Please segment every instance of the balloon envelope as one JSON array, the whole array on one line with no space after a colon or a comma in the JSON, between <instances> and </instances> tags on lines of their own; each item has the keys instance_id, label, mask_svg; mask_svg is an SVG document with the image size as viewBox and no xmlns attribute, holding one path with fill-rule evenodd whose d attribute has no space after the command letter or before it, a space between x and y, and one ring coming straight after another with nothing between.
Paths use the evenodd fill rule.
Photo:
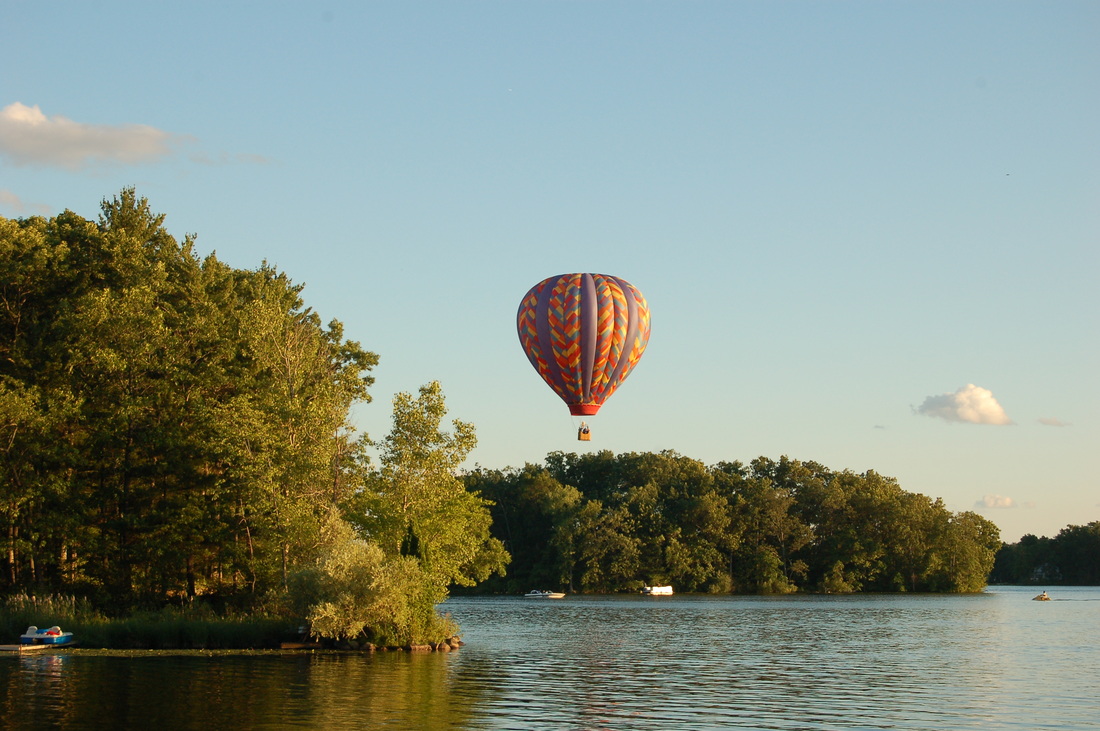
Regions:
<instances>
[{"instance_id":1,"label":"balloon envelope","mask_svg":"<svg viewBox=\"0 0 1100 731\"><path fill-rule=\"evenodd\" d=\"M646 348L650 332L650 315L647 302L639 290L624 279L602 274L575 273L547 278L530 289L519 304L517 327L521 344L532 365L548 385L565 401L573 415L594 415L632 371Z\"/></svg>"}]
</instances>

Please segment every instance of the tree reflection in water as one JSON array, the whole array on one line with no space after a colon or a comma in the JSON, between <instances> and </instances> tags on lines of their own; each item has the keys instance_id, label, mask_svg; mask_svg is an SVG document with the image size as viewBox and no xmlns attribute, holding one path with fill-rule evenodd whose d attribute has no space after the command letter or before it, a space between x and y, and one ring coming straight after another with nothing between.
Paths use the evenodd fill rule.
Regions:
<instances>
[{"instance_id":1,"label":"tree reflection in water","mask_svg":"<svg viewBox=\"0 0 1100 731\"><path fill-rule=\"evenodd\" d=\"M312 729L381 728L441 730L468 727L484 678L475 683L461 683L464 692L453 693L461 668L458 653L294 654L264 653L141 653L111 654L74 651L58 654L19 657L15 662L0 662L0 708L5 728L150 728L175 729L308 728Z\"/></svg>"}]
</instances>

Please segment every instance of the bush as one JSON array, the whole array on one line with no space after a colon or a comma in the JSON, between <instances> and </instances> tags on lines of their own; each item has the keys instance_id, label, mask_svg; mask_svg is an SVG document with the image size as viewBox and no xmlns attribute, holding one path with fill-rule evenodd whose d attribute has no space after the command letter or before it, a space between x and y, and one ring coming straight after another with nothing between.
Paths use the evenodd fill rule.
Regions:
<instances>
[{"instance_id":1,"label":"bush","mask_svg":"<svg viewBox=\"0 0 1100 731\"><path fill-rule=\"evenodd\" d=\"M311 635L320 638L339 640L364 639L382 646L399 646L437 642L455 635L458 628L450 618L439 615L434 607L446 597L446 590L422 568L420 560L411 556L386 556L378 544L358 538L351 527L342 521L334 521L330 527L331 539L314 564L297 572L290 581L290 604L294 612L307 618Z\"/></svg>"}]
</instances>

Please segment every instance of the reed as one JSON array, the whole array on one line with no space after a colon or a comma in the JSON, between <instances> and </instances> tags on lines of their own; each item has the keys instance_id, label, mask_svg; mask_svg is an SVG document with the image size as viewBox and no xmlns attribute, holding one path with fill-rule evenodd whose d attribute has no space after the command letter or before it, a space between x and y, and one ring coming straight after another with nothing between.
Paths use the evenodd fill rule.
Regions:
<instances>
[{"instance_id":1,"label":"reed","mask_svg":"<svg viewBox=\"0 0 1100 731\"><path fill-rule=\"evenodd\" d=\"M270 617L222 617L196 616L182 610L172 608L154 612L143 612L125 618L98 621L83 627L74 626L74 633L78 631L83 646L117 649L248 649L277 648L280 642L294 637L295 626L285 619Z\"/></svg>"},{"instance_id":2,"label":"reed","mask_svg":"<svg viewBox=\"0 0 1100 731\"><path fill-rule=\"evenodd\" d=\"M210 608L200 605L188 608L168 607L158 611L140 612L125 617L109 618L96 611L83 600L71 596L53 595L40 597L25 594L6 597L0 605L0 639L13 642L29 626L47 627L56 625L73 632L82 647L112 649L250 649L277 648L281 642L296 636L298 622L286 618L264 615L216 615Z\"/></svg>"},{"instance_id":3,"label":"reed","mask_svg":"<svg viewBox=\"0 0 1100 731\"><path fill-rule=\"evenodd\" d=\"M94 621L101 617L86 601L72 596L55 594L34 595L21 592L4 598L0 604L0 637L4 642L23 633L28 626L48 627L58 625L68 630L71 625Z\"/></svg>"}]
</instances>

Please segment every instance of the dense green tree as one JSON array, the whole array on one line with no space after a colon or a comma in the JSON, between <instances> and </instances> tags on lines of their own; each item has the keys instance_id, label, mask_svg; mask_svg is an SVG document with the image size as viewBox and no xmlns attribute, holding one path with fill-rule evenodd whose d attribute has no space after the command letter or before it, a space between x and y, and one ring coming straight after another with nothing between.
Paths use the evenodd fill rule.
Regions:
<instances>
[{"instance_id":1,"label":"dense green tree","mask_svg":"<svg viewBox=\"0 0 1100 731\"><path fill-rule=\"evenodd\" d=\"M1080 585L1100 585L1100 521L1095 521L1083 526L1068 526L1060 531L1053 541L1053 558L1065 582Z\"/></svg>"},{"instance_id":2,"label":"dense green tree","mask_svg":"<svg viewBox=\"0 0 1100 731\"><path fill-rule=\"evenodd\" d=\"M875 473L834 472L817 463L760 458L747 465L726 461L711 467L671 452L649 454L600 452L586 455L551 453L544 468L528 464L521 470L474 471L465 479L494 498L494 530L514 556L510 582L492 581L482 587L491 591L515 591L547 583L582 591L630 591L644 584L673 583L680 591L774 593L801 591L973 591L983 585L995 547L996 527L967 512L953 516L940 501L902 490L895 480Z\"/></svg>"},{"instance_id":3,"label":"dense green tree","mask_svg":"<svg viewBox=\"0 0 1100 731\"><path fill-rule=\"evenodd\" d=\"M991 522L976 513L967 511L952 515L937 547L937 563L935 572L929 586L932 590L958 592L975 592L983 590L993 566L995 554L1000 544L999 529Z\"/></svg>"},{"instance_id":4,"label":"dense green tree","mask_svg":"<svg viewBox=\"0 0 1100 731\"><path fill-rule=\"evenodd\" d=\"M486 497L490 502L493 533L512 557L507 576L492 577L482 585L486 590L513 593L536 587L563 587L569 584L574 553L570 538L571 521L567 517L582 500L578 490L563 485L551 476L545 468L528 464L523 469L511 471L476 469L465 475L464 481L469 489Z\"/></svg>"},{"instance_id":5,"label":"dense green tree","mask_svg":"<svg viewBox=\"0 0 1100 731\"><path fill-rule=\"evenodd\" d=\"M335 639L364 640L386 645L437 642L453 635L457 628L435 609L446 598L452 585L468 586L503 571L509 558L500 541L490 535L490 503L456 477L456 471L476 443L472 424L452 420L453 433L441 430L447 407L438 381L422 387L417 398L404 392L394 397L393 428L381 442L381 467L369 473L358 488L341 500L342 514L329 513L320 521L314 551L291 572L289 596L296 611L306 617L313 635Z\"/></svg>"},{"instance_id":6,"label":"dense green tree","mask_svg":"<svg viewBox=\"0 0 1100 731\"><path fill-rule=\"evenodd\" d=\"M352 518L364 535L381 546L388 555L399 555L415 541L417 557L424 571L445 588L455 584L467 587L503 571L509 559L501 541L490 534L491 518L488 500L470 491L455 474L477 442L473 425L456 419L452 421L453 432L442 431L442 421L446 414L445 399L438 381L421 387L418 397L403 392L394 397L393 428L381 442L381 468L370 475L363 490L352 502Z\"/></svg>"},{"instance_id":7,"label":"dense green tree","mask_svg":"<svg viewBox=\"0 0 1100 731\"><path fill-rule=\"evenodd\" d=\"M1063 529L1053 538L1025 534L1016 544L1002 544L997 553L990 580L1001 583L1056 585L1060 584L1079 585L1100 585L1100 521L1094 521L1083 526L1071 525Z\"/></svg>"},{"instance_id":8,"label":"dense green tree","mask_svg":"<svg viewBox=\"0 0 1100 731\"><path fill-rule=\"evenodd\" d=\"M1063 579L1060 570L1056 564L1053 539L1046 537L1038 537L1032 534L1025 534L1017 544L1002 544L996 555L994 568L990 578L995 583L1025 584L1034 583L1061 583Z\"/></svg>"},{"instance_id":9,"label":"dense green tree","mask_svg":"<svg viewBox=\"0 0 1100 731\"><path fill-rule=\"evenodd\" d=\"M98 223L67 211L53 219L0 220L0 400L4 407L0 484L0 523L7 541L0 586L81 590L123 605L210 593L248 595L255 600L284 586L291 567L319 542L320 517L358 488L365 458L346 421L352 403L368 400L369 370L378 359L344 337L338 321L325 328L300 300L301 287L265 265L256 271L234 270L212 256L199 260L190 237L177 242L145 201L130 188L104 203Z\"/></svg>"}]
</instances>

